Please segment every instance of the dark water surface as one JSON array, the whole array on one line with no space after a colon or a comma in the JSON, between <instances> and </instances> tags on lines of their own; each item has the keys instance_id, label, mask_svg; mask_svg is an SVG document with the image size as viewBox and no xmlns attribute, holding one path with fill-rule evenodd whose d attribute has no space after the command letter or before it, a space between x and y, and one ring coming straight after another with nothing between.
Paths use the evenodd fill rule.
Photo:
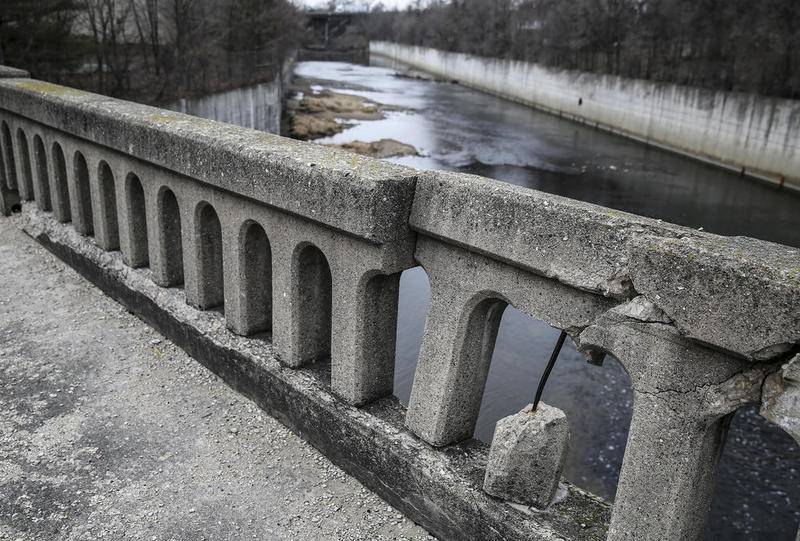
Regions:
<instances>
[{"instance_id":1,"label":"dark water surface","mask_svg":"<svg viewBox=\"0 0 800 541\"><path fill-rule=\"evenodd\" d=\"M335 81L323 85L403 108L380 120L363 122L321 142L373 141L389 137L415 146L423 156L391 160L418 168L463 171L717 233L729 235L745 235L800 247L800 196L751 179L456 85L396 77L394 68L308 61L296 66L297 75ZM800 515L800 451L789 436L757 415L752 406L736 413L723 456L707 537L713 539L793 540ZM571 425L572 443L565 476L576 484L609 499L613 498L623 455L631 413L632 394L628 377L616 360L608 359L603 367L589 366L568 340L545 390L544 401L565 410ZM559 332L509 307L503 316L475 436L489 443L497 420L518 411L529 403ZM404 273L401 282L395 394L407 404L424 326L430 292L425 272L419 268Z\"/></svg>"}]
</instances>

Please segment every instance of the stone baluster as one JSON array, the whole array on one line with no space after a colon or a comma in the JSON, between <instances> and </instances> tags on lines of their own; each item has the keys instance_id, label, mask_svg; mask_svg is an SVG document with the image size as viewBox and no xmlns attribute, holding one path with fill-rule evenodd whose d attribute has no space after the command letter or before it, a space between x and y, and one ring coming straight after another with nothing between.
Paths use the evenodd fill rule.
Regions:
<instances>
[{"instance_id":1,"label":"stone baluster","mask_svg":"<svg viewBox=\"0 0 800 541\"><path fill-rule=\"evenodd\" d=\"M196 209L199 201L192 197L183 197L179 202L181 209L180 215L181 219L181 228L183 255L184 287L187 305L198 307L201 296L198 274L198 262L199 254L198 239L196 231L197 225Z\"/></svg>"},{"instance_id":2,"label":"stone baluster","mask_svg":"<svg viewBox=\"0 0 800 541\"><path fill-rule=\"evenodd\" d=\"M67 157L63 148L58 142L48 138L47 144L48 162L50 169L50 190L53 213L57 221L64 223L72 221L69 197L68 178L68 166Z\"/></svg>"},{"instance_id":3,"label":"stone baluster","mask_svg":"<svg viewBox=\"0 0 800 541\"><path fill-rule=\"evenodd\" d=\"M31 144L31 140L26 132L25 143L24 147L19 137L18 132L14 131L12 134L12 139L14 143L14 151L17 170L18 187L21 200L29 201L35 199L33 184L33 158Z\"/></svg>"},{"instance_id":4,"label":"stone baluster","mask_svg":"<svg viewBox=\"0 0 800 541\"><path fill-rule=\"evenodd\" d=\"M477 418L500 320L506 305L504 301L483 297L472 292L449 287L445 284L440 285L435 276L431 275L431 300L406 419L406 426L425 441L435 446L444 446L472 436Z\"/></svg>"},{"instance_id":5,"label":"stone baluster","mask_svg":"<svg viewBox=\"0 0 800 541\"><path fill-rule=\"evenodd\" d=\"M245 336L251 333L252 329L248 324L246 300L242 297L247 294L243 274L245 262L241 253L240 236L241 223L234 218L224 220L222 224L222 232L223 240L222 244L224 267L224 300L226 327L235 333Z\"/></svg>"},{"instance_id":6,"label":"stone baluster","mask_svg":"<svg viewBox=\"0 0 800 541\"><path fill-rule=\"evenodd\" d=\"M226 271L223 266L222 253L225 242L222 236L224 232L217 208L211 203L205 201L201 202L187 198L187 204L182 206L181 219L182 244L184 265L184 285L187 303L202 310L212 309L224 304L224 275Z\"/></svg>"},{"instance_id":7,"label":"stone baluster","mask_svg":"<svg viewBox=\"0 0 800 541\"><path fill-rule=\"evenodd\" d=\"M331 387L333 392L351 404L360 405L391 394L393 390L397 316L400 274L385 275L372 272L360 272L354 269L333 268L331 370Z\"/></svg>"},{"instance_id":8,"label":"stone baluster","mask_svg":"<svg viewBox=\"0 0 800 541\"><path fill-rule=\"evenodd\" d=\"M9 215L11 212L11 206L15 203L15 198L12 192L8 187L6 177L4 152L0 143L0 215Z\"/></svg>"},{"instance_id":9,"label":"stone baluster","mask_svg":"<svg viewBox=\"0 0 800 541\"><path fill-rule=\"evenodd\" d=\"M91 194L94 211L93 216L94 222L93 226L95 237L99 245L105 250L116 250L120 249L119 226L116 195L121 189L115 175L110 166L106 162L102 162L102 167L96 162L94 168L90 168L91 182Z\"/></svg>"},{"instance_id":10,"label":"stone baluster","mask_svg":"<svg viewBox=\"0 0 800 541\"><path fill-rule=\"evenodd\" d=\"M270 238L273 262L273 270L272 279L273 287L272 310L273 314L272 327L273 351L282 364L292 367L297 367L303 364L292 351L293 342L292 337L294 324L293 317L292 282L294 271L292 261L294 243L281 237Z\"/></svg>"},{"instance_id":11,"label":"stone baluster","mask_svg":"<svg viewBox=\"0 0 800 541\"><path fill-rule=\"evenodd\" d=\"M34 194L39 210L48 211L52 210L51 194L50 188L48 160L46 147L43 142L45 138L38 132L30 132L31 137L29 143L32 160L33 186Z\"/></svg>"},{"instance_id":12,"label":"stone baluster","mask_svg":"<svg viewBox=\"0 0 800 541\"><path fill-rule=\"evenodd\" d=\"M769 367L755 365L700 346L684 338L657 313L648 315L640 310L632 312L625 305L610 311L580 334L581 347L606 352L615 356L627 370L634 388L633 414L608 536L611 541L652 539L701 540L715 483L718 462L726 436L731 414L741 406L758 398L760 387Z\"/></svg>"}]
</instances>

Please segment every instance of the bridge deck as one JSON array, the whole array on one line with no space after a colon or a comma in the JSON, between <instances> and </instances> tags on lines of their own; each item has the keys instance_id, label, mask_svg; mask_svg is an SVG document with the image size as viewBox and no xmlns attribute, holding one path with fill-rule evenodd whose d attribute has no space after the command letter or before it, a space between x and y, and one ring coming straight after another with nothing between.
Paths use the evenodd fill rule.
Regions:
<instances>
[{"instance_id":1,"label":"bridge deck","mask_svg":"<svg viewBox=\"0 0 800 541\"><path fill-rule=\"evenodd\" d=\"M429 539L428 534L360 485L305 442L235 392L183 352L86 281L15 227L2 227L0 239L0 538L19 539L315 539Z\"/></svg>"}]
</instances>

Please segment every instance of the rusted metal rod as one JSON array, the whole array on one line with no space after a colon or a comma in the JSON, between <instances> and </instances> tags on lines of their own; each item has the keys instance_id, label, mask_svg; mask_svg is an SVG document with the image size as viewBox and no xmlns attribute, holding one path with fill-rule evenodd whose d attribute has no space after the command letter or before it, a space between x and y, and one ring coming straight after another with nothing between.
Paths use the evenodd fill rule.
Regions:
<instances>
[{"instance_id":1,"label":"rusted metal rod","mask_svg":"<svg viewBox=\"0 0 800 541\"><path fill-rule=\"evenodd\" d=\"M538 385L532 408L532 411L536 411L538 405L545 386L561 350L567 335L566 331L562 330L551 354L550 358Z\"/></svg>"}]
</instances>

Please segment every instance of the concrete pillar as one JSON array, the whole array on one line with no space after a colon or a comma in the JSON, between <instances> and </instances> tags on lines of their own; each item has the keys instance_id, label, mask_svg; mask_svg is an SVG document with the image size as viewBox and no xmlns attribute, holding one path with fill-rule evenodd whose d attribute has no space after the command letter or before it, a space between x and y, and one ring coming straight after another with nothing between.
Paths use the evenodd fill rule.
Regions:
<instances>
[{"instance_id":1,"label":"concrete pillar","mask_svg":"<svg viewBox=\"0 0 800 541\"><path fill-rule=\"evenodd\" d=\"M95 238L100 246L107 251L120 249L117 193L120 189L116 182L115 176L109 165L105 162L100 162L96 167L90 168L92 199L95 212L93 213Z\"/></svg>"},{"instance_id":2,"label":"concrete pillar","mask_svg":"<svg viewBox=\"0 0 800 541\"><path fill-rule=\"evenodd\" d=\"M273 351L282 364L291 366L290 361L293 357L291 352L292 342L291 337L293 324L292 319L292 257L294 246L291 242L280 239L272 239L272 282L273 286L272 307L272 333Z\"/></svg>"},{"instance_id":3,"label":"concrete pillar","mask_svg":"<svg viewBox=\"0 0 800 541\"><path fill-rule=\"evenodd\" d=\"M21 200L29 201L35 199L35 195L33 185L33 162L31 152L31 146L27 134L17 130L16 134L12 135L15 139L14 149L16 156L18 187Z\"/></svg>"},{"instance_id":4,"label":"concrete pillar","mask_svg":"<svg viewBox=\"0 0 800 541\"><path fill-rule=\"evenodd\" d=\"M181 220L181 232L183 253L184 287L187 305L198 307L200 292L200 287L198 283L198 253L196 227L196 213L197 201L190 198L180 198L179 203L181 210L180 216Z\"/></svg>"},{"instance_id":5,"label":"concrete pillar","mask_svg":"<svg viewBox=\"0 0 800 541\"><path fill-rule=\"evenodd\" d=\"M226 220L222 225L222 255L224 263L224 301L226 325L232 332L245 336L250 333L246 323L246 315L242 310L247 308L243 296L247 294L242 274L245 263L242 259L241 248L239 241L239 222Z\"/></svg>"},{"instance_id":6,"label":"concrete pillar","mask_svg":"<svg viewBox=\"0 0 800 541\"><path fill-rule=\"evenodd\" d=\"M441 285L431 278L431 302L406 417L406 426L425 441L435 446L444 446L471 437L477 420L495 341L506 302L495 298L488 298Z\"/></svg>"},{"instance_id":7,"label":"concrete pillar","mask_svg":"<svg viewBox=\"0 0 800 541\"><path fill-rule=\"evenodd\" d=\"M69 189L68 184L68 168L67 159L62 146L57 142L53 142L48 149L50 157L48 161L50 168L50 189L52 208L56 220L62 223L66 223L72 221Z\"/></svg>"},{"instance_id":8,"label":"concrete pillar","mask_svg":"<svg viewBox=\"0 0 800 541\"><path fill-rule=\"evenodd\" d=\"M223 254L225 269L225 306L226 324L232 332L245 336L271 329L272 319L272 252L269 240L262 226L254 221L249 220L244 223L236 221L226 225L224 233Z\"/></svg>"},{"instance_id":9,"label":"concrete pillar","mask_svg":"<svg viewBox=\"0 0 800 541\"><path fill-rule=\"evenodd\" d=\"M273 300L273 336L276 355L284 365L295 368L330 357L331 343L332 280L330 267L324 253L312 244L304 242L293 247L291 254L286 260L282 259L288 251L281 250L281 257L273 268L273 282L276 294Z\"/></svg>"},{"instance_id":10,"label":"concrete pillar","mask_svg":"<svg viewBox=\"0 0 800 541\"><path fill-rule=\"evenodd\" d=\"M10 215L12 206L19 203L19 195L17 191L10 186L7 168L7 162L5 150L5 145L2 144L2 137L0 137L0 215Z\"/></svg>"},{"instance_id":11,"label":"concrete pillar","mask_svg":"<svg viewBox=\"0 0 800 541\"><path fill-rule=\"evenodd\" d=\"M40 136L34 135L31 141L31 147L33 163L34 185L34 195L39 209L45 211L51 211L52 207L49 175L49 171L47 150Z\"/></svg>"},{"instance_id":12,"label":"concrete pillar","mask_svg":"<svg viewBox=\"0 0 800 541\"><path fill-rule=\"evenodd\" d=\"M7 187L0 178L0 215L6 216L10 215L12 206L19 202L19 197L17 192L9 189Z\"/></svg>"},{"instance_id":13,"label":"concrete pillar","mask_svg":"<svg viewBox=\"0 0 800 541\"><path fill-rule=\"evenodd\" d=\"M148 223L153 223L149 237L153 240L150 252L155 257L150 261L156 283L163 287L171 287L180 285L184 283L183 238L182 231L181 210L176 195L169 188L163 187L153 193L152 209Z\"/></svg>"},{"instance_id":14,"label":"concrete pillar","mask_svg":"<svg viewBox=\"0 0 800 541\"><path fill-rule=\"evenodd\" d=\"M193 201L181 206L181 224L183 256L184 285L187 303L202 310L224 307L223 239L222 234L222 224L214 207L206 201L198 203Z\"/></svg>"},{"instance_id":15,"label":"concrete pillar","mask_svg":"<svg viewBox=\"0 0 800 541\"><path fill-rule=\"evenodd\" d=\"M78 232L83 235L88 235L94 233L93 214L91 195L89 166L83 153L69 151L69 156L67 160L68 181L70 196L71 212L73 225Z\"/></svg>"},{"instance_id":16,"label":"concrete pillar","mask_svg":"<svg viewBox=\"0 0 800 541\"><path fill-rule=\"evenodd\" d=\"M703 532L715 484L718 462L727 433L730 417L713 418L703 411L690 411L691 405L684 410L674 410L669 402L652 395L635 391L633 415L608 536L609 540L659 539L682 540L698 540L703 538Z\"/></svg>"},{"instance_id":17,"label":"concrete pillar","mask_svg":"<svg viewBox=\"0 0 800 541\"><path fill-rule=\"evenodd\" d=\"M393 390L398 299L400 274L386 275L371 273L363 274L351 269L336 269L333 278L333 308L331 366L331 390L350 404L361 405L390 394Z\"/></svg>"},{"instance_id":18,"label":"concrete pillar","mask_svg":"<svg viewBox=\"0 0 800 541\"><path fill-rule=\"evenodd\" d=\"M140 178L134 173L123 172L115 176L119 179L117 194L117 206L119 221L119 230L120 246L125 263L132 268L148 266L149 262L149 250L147 204L144 186Z\"/></svg>"},{"instance_id":19,"label":"concrete pillar","mask_svg":"<svg viewBox=\"0 0 800 541\"><path fill-rule=\"evenodd\" d=\"M158 198L158 188L155 183L149 184L144 187L145 210L147 234L146 235L148 247L148 265L153 273L153 279L155 283L162 287L167 287L170 285L165 278L166 274L165 268L168 255L168 247L164 246L165 238L163 234L163 225L161 219Z\"/></svg>"},{"instance_id":20,"label":"concrete pillar","mask_svg":"<svg viewBox=\"0 0 800 541\"><path fill-rule=\"evenodd\" d=\"M2 121L0 131L0 146L2 150L2 155L4 168L5 182L7 187L11 190L19 190L18 184L16 162L14 152L14 147L10 128L6 121Z\"/></svg>"},{"instance_id":21,"label":"concrete pillar","mask_svg":"<svg viewBox=\"0 0 800 541\"><path fill-rule=\"evenodd\" d=\"M624 315L624 309L614 308L580 334L581 348L591 348L612 354L625 366L634 387L634 409L608 536L611 541L649 539L698 540L702 538L715 484L718 462L727 432L730 416L735 410L758 397L769 366L755 365L700 346L687 340L669 324L638 321Z\"/></svg>"}]
</instances>

